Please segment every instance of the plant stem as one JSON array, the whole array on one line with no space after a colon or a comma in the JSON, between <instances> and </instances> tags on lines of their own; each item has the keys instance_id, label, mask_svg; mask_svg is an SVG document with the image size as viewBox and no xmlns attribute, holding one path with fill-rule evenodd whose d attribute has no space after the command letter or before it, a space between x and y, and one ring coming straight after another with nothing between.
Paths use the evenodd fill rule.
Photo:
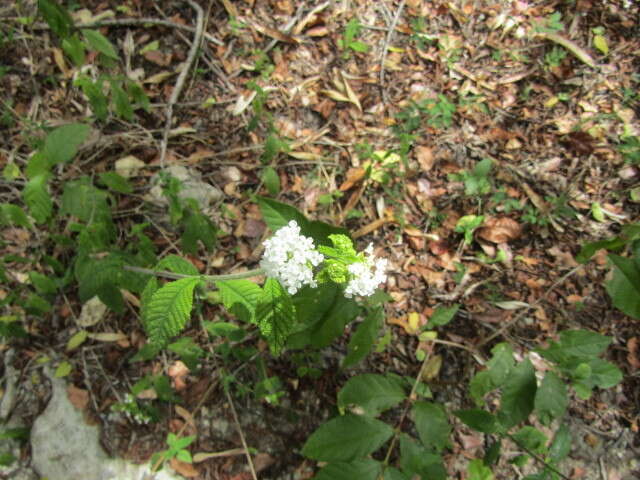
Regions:
<instances>
[{"instance_id":1,"label":"plant stem","mask_svg":"<svg viewBox=\"0 0 640 480\"><path fill-rule=\"evenodd\" d=\"M565 475L550 464L541 457L517 441L513 435L506 433L505 435L519 447L532 457L537 461L542 464L547 468L562 478L566 480L571 480L570 477Z\"/></svg>"},{"instance_id":2,"label":"plant stem","mask_svg":"<svg viewBox=\"0 0 640 480\"><path fill-rule=\"evenodd\" d=\"M217 275L194 275L180 274L167 271L162 271L133 266L124 265L124 270L147 275L157 276L174 280L186 278L201 277L205 282L212 283L221 280L228 280L249 278L261 275L265 272L260 268L241 272Z\"/></svg>"}]
</instances>

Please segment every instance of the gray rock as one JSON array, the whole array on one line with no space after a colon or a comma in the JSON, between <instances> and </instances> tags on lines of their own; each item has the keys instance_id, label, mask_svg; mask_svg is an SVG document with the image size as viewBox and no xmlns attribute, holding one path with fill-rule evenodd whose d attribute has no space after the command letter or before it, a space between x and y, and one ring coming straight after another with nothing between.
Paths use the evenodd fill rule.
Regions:
<instances>
[{"instance_id":1,"label":"gray rock","mask_svg":"<svg viewBox=\"0 0 640 480\"><path fill-rule=\"evenodd\" d=\"M173 474L166 468L162 471L154 474L150 473L148 465L135 465L120 459L110 459L99 443L99 427L85 424L82 412L76 409L68 399L65 382L47 373L51 379L52 389L52 397L44 412L36 419L31 431L32 465L41 476L52 480L180 480L179 476Z\"/></svg>"},{"instance_id":2,"label":"gray rock","mask_svg":"<svg viewBox=\"0 0 640 480\"><path fill-rule=\"evenodd\" d=\"M222 199L223 193L217 188L203 181L199 172L193 169L189 169L183 166L173 165L166 168L165 172L181 181L182 188L180 190L178 196L182 199L192 198L197 202L201 209L205 209L212 204ZM160 176L156 175L151 179L152 187L145 199L156 204L165 205L168 203L166 198L163 194Z\"/></svg>"}]
</instances>

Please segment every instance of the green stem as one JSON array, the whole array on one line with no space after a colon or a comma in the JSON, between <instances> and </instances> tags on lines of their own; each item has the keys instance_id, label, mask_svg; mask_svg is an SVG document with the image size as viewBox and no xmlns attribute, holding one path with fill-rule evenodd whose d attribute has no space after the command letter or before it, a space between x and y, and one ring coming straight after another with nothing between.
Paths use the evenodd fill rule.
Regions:
<instances>
[{"instance_id":1,"label":"green stem","mask_svg":"<svg viewBox=\"0 0 640 480\"><path fill-rule=\"evenodd\" d=\"M198 277L209 283L221 280L228 280L250 278L264 274L264 270L260 268L241 272L217 275L194 275L180 274L167 271L162 271L127 265L123 269L131 272L162 277L175 280L180 279Z\"/></svg>"},{"instance_id":2,"label":"green stem","mask_svg":"<svg viewBox=\"0 0 640 480\"><path fill-rule=\"evenodd\" d=\"M515 443L518 447L522 449L534 459L559 476L563 479L568 480L572 479L561 472L543 458L538 455L519 442L512 434L506 433L505 436Z\"/></svg>"}]
</instances>

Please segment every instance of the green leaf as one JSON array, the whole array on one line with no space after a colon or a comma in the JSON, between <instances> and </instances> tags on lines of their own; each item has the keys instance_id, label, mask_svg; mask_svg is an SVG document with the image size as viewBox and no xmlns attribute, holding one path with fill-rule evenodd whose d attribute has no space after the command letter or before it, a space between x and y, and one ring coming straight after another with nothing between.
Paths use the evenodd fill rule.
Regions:
<instances>
[{"instance_id":1,"label":"green leaf","mask_svg":"<svg viewBox=\"0 0 640 480\"><path fill-rule=\"evenodd\" d=\"M562 364L573 358L578 359L587 360L603 353L611 342L613 338L604 336L595 332L584 330L566 330L559 333L560 343L550 342L550 346L546 349L535 350L547 359L557 363Z\"/></svg>"},{"instance_id":2,"label":"green leaf","mask_svg":"<svg viewBox=\"0 0 640 480\"><path fill-rule=\"evenodd\" d=\"M295 308L290 295L283 288L279 282L272 278L268 278L263 287L263 291L258 299L255 310L256 323L257 323L263 336L267 338L272 355L279 355L284 347L287 338L292 331L296 318Z\"/></svg>"},{"instance_id":3,"label":"green leaf","mask_svg":"<svg viewBox=\"0 0 640 480\"><path fill-rule=\"evenodd\" d=\"M103 35L99 31L91 29L82 29L81 31L85 39L91 48L108 57L114 60L120 60L116 50L110 41Z\"/></svg>"},{"instance_id":4,"label":"green leaf","mask_svg":"<svg viewBox=\"0 0 640 480\"><path fill-rule=\"evenodd\" d=\"M289 205L264 197L257 196L256 200L258 204L264 220L268 227L274 232L288 224L292 220L296 221L302 231L308 224L306 217L295 208Z\"/></svg>"},{"instance_id":5,"label":"green leaf","mask_svg":"<svg viewBox=\"0 0 640 480\"><path fill-rule=\"evenodd\" d=\"M435 454L426 450L425 448L414 441L408 435L400 434L400 461L402 469L405 473L412 478L417 475L420 478L432 480L447 480L447 473L444 467L442 458L439 454Z\"/></svg>"},{"instance_id":6,"label":"green leaf","mask_svg":"<svg viewBox=\"0 0 640 480\"><path fill-rule=\"evenodd\" d=\"M484 396L495 388L494 387L488 370L483 370L485 371L478 372L472 379L469 386L470 395L478 407L484 405Z\"/></svg>"},{"instance_id":7,"label":"green leaf","mask_svg":"<svg viewBox=\"0 0 640 480\"><path fill-rule=\"evenodd\" d=\"M347 414L330 420L319 427L307 440L302 451L303 455L314 460L331 462L336 461L350 461L360 457L364 457L372 453L382 446L393 434L392 428L380 421L371 418L351 414Z\"/></svg>"},{"instance_id":8,"label":"green leaf","mask_svg":"<svg viewBox=\"0 0 640 480\"><path fill-rule=\"evenodd\" d=\"M547 438L541 431L531 426L525 426L512 436L516 443L518 445L535 453L540 454L545 453L546 449Z\"/></svg>"},{"instance_id":9,"label":"green leaf","mask_svg":"<svg viewBox=\"0 0 640 480\"><path fill-rule=\"evenodd\" d=\"M270 167L265 167L262 173L262 179L270 195L275 196L280 192L280 179L275 169L269 166Z\"/></svg>"},{"instance_id":10,"label":"green leaf","mask_svg":"<svg viewBox=\"0 0 640 480\"><path fill-rule=\"evenodd\" d=\"M85 177L79 180L68 182L65 186L61 201L60 213L73 216L84 222L103 221L103 220L110 221L111 217L110 207L108 201L108 194L104 191L97 188L91 184L89 179Z\"/></svg>"},{"instance_id":11,"label":"green leaf","mask_svg":"<svg viewBox=\"0 0 640 480\"><path fill-rule=\"evenodd\" d=\"M23 209L19 206L8 203L0 203L0 226L13 225L29 229L32 228L32 225Z\"/></svg>"},{"instance_id":12,"label":"green leaf","mask_svg":"<svg viewBox=\"0 0 640 480\"><path fill-rule=\"evenodd\" d=\"M189 451L185 450L179 450L176 455L176 458L181 461L187 463L192 463L192 457Z\"/></svg>"},{"instance_id":13,"label":"green leaf","mask_svg":"<svg viewBox=\"0 0 640 480\"><path fill-rule=\"evenodd\" d=\"M621 382L623 377L622 373L619 368L611 363L598 358L590 360L589 365L591 369L590 383L600 388L610 388Z\"/></svg>"},{"instance_id":14,"label":"green leaf","mask_svg":"<svg viewBox=\"0 0 640 480\"><path fill-rule=\"evenodd\" d=\"M329 345L337 337L343 334L345 326L357 316L360 310L357 303L352 299L345 298L340 287L333 283L323 283L316 288L304 287L293 298L300 327L291 337L289 344L291 348L302 348L310 344L318 349Z\"/></svg>"},{"instance_id":15,"label":"green leaf","mask_svg":"<svg viewBox=\"0 0 640 480\"><path fill-rule=\"evenodd\" d=\"M501 440L497 439L496 441L492 442L488 448L486 449L483 461L486 465L490 466L496 464L500 457L501 449Z\"/></svg>"},{"instance_id":16,"label":"green leaf","mask_svg":"<svg viewBox=\"0 0 640 480\"><path fill-rule=\"evenodd\" d=\"M568 456L571 450L572 443L571 434L568 427L562 423L556 432L549 450L549 457L557 463L561 461Z\"/></svg>"},{"instance_id":17,"label":"green leaf","mask_svg":"<svg viewBox=\"0 0 640 480\"><path fill-rule=\"evenodd\" d=\"M439 306L436 309L429 319L425 329L431 329L439 326L443 326L449 323L455 316L460 307L459 303L448 307Z\"/></svg>"},{"instance_id":18,"label":"green leaf","mask_svg":"<svg viewBox=\"0 0 640 480\"><path fill-rule=\"evenodd\" d=\"M340 462L330 463L321 469L313 478L315 480L376 480L381 472L381 464L375 460L369 459L359 459L351 462Z\"/></svg>"},{"instance_id":19,"label":"green leaf","mask_svg":"<svg viewBox=\"0 0 640 480\"><path fill-rule=\"evenodd\" d=\"M428 402L416 402L412 408L412 416L419 436L423 444L428 448L432 448L438 452L444 449L449 443L449 435L451 431L451 427L447 419L446 413L443 407L439 404Z\"/></svg>"},{"instance_id":20,"label":"green leaf","mask_svg":"<svg viewBox=\"0 0 640 480\"><path fill-rule=\"evenodd\" d=\"M210 321L204 323L205 328L210 335L215 336L219 336L228 339L232 341L240 341L245 338L246 334L245 330L231 323L225 322L216 322Z\"/></svg>"},{"instance_id":21,"label":"green leaf","mask_svg":"<svg viewBox=\"0 0 640 480\"><path fill-rule=\"evenodd\" d=\"M81 256L76 259L75 275L78 282L79 288L78 292L80 300L84 303L97 294L102 302L115 312L120 313L124 311L124 301L120 292L119 287L123 274L123 269L124 263L121 257L114 255L110 255L101 259L97 259Z\"/></svg>"},{"instance_id":22,"label":"green leaf","mask_svg":"<svg viewBox=\"0 0 640 480\"><path fill-rule=\"evenodd\" d=\"M169 340L183 330L190 317L193 304L193 292L200 280L199 278L185 278L167 283L155 292L145 309L144 324L151 343L161 346L166 345Z\"/></svg>"},{"instance_id":23,"label":"green leaf","mask_svg":"<svg viewBox=\"0 0 640 480\"><path fill-rule=\"evenodd\" d=\"M492 358L487 363L490 378L492 383L495 388L502 386L507 379L515 363L512 347L506 343L500 343L492 348Z\"/></svg>"},{"instance_id":24,"label":"green leaf","mask_svg":"<svg viewBox=\"0 0 640 480\"><path fill-rule=\"evenodd\" d=\"M95 82L87 76L81 75L74 81L74 85L79 86L88 98L92 109L97 119L102 121L106 119L109 111L108 106L108 100L102 89L102 81L100 78Z\"/></svg>"},{"instance_id":25,"label":"green leaf","mask_svg":"<svg viewBox=\"0 0 640 480\"><path fill-rule=\"evenodd\" d=\"M113 104L115 108L115 113L121 118L127 121L132 121L134 112L128 95L118 82L114 79L110 79L110 85Z\"/></svg>"},{"instance_id":26,"label":"green leaf","mask_svg":"<svg viewBox=\"0 0 640 480\"><path fill-rule=\"evenodd\" d=\"M513 369L507 380L502 393L500 410L497 414L501 424L508 429L527 419L533 409L536 391L537 387L534 368L529 359L525 359Z\"/></svg>"},{"instance_id":27,"label":"green leaf","mask_svg":"<svg viewBox=\"0 0 640 480\"><path fill-rule=\"evenodd\" d=\"M172 343L167 346L167 349L179 355L181 360L185 363L190 370L195 370L197 367L200 359L204 356L205 352L198 346L194 342L192 338L188 337L183 337Z\"/></svg>"},{"instance_id":28,"label":"green leaf","mask_svg":"<svg viewBox=\"0 0 640 480\"><path fill-rule=\"evenodd\" d=\"M216 281L215 283L220 292L221 298L224 306L239 319L248 323L255 323L254 315L257 303L262 294L262 289L254 283L248 280L239 279L239 280Z\"/></svg>"},{"instance_id":29,"label":"green leaf","mask_svg":"<svg viewBox=\"0 0 640 480\"><path fill-rule=\"evenodd\" d=\"M555 419L561 417L564 413L568 404L567 389L566 384L552 371L548 371L545 376L539 388L536 393L534 406L537 413L538 417L543 425L549 425Z\"/></svg>"},{"instance_id":30,"label":"green leaf","mask_svg":"<svg viewBox=\"0 0 640 480\"><path fill-rule=\"evenodd\" d=\"M63 39L62 44L62 48L63 50L71 60L76 67L82 67L85 62L85 46L84 42L80 39L78 35L74 33L74 34L68 37Z\"/></svg>"},{"instance_id":31,"label":"green leaf","mask_svg":"<svg viewBox=\"0 0 640 480\"><path fill-rule=\"evenodd\" d=\"M71 351L79 347L86 340L88 336L88 332L85 330L80 330L71 337L67 343L66 350Z\"/></svg>"},{"instance_id":32,"label":"green leaf","mask_svg":"<svg viewBox=\"0 0 640 480\"><path fill-rule=\"evenodd\" d=\"M66 38L69 34L73 25L73 21L67 10L56 2L52 0L38 0L38 9L53 32L60 38Z\"/></svg>"},{"instance_id":33,"label":"green leaf","mask_svg":"<svg viewBox=\"0 0 640 480\"><path fill-rule=\"evenodd\" d=\"M199 212L189 211L185 215L182 221L182 225L184 229L181 238L181 243L184 251L195 255L198 251L198 241L202 242L207 251L211 251L216 243L217 237L217 230L215 226L208 217Z\"/></svg>"},{"instance_id":34,"label":"green leaf","mask_svg":"<svg viewBox=\"0 0 640 480\"><path fill-rule=\"evenodd\" d=\"M607 41L605 37L601 35L595 35L593 39L593 44L599 51L605 55L609 54L609 49Z\"/></svg>"},{"instance_id":35,"label":"green leaf","mask_svg":"<svg viewBox=\"0 0 640 480\"><path fill-rule=\"evenodd\" d=\"M106 186L111 190L123 194L128 194L133 192L133 188L128 180L115 172L104 172L99 174L99 179L102 184Z\"/></svg>"},{"instance_id":36,"label":"green leaf","mask_svg":"<svg viewBox=\"0 0 640 480\"><path fill-rule=\"evenodd\" d=\"M355 405L359 407L363 410L365 415L375 417L384 411L397 405L407 397L401 383L392 377L375 374L363 374L350 378L338 394L338 407L343 410L351 405Z\"/></svg>"},{"instance_id":37,"label":"green leaf","mask_svg":"<svg viewBox=\"0 0 640 480\"><path fill-rule=\"evenodd\" d=\"M42 152L50 166L69 162L76 154L80 145L85 141L91 129L89 125L77 123L60 126L49 132L45 140Z\"/></svg>"},{"instance_id":38,"label":"green leaf","mask_svg":"<svg viewBox=\"0 0 640 480\"><path fill-rule=\"evenodd\" d=\"M171 254L165 257L156 264L155 270L160 271L168 270L174 273L185 275L199 275L197 268L189 261L179 256Z\"/></svg>"},{"instance_id":39,"label":"green leaf","mask_svg":"<svg viewBox=\"0 0 640 480\"><path fill-rule=\"evenodd\" d=\"M640 270L633 259L623 257L610 253L608 257L618 270L635 290L635 295L640 295Z\"/></svg>"},{"instance_id":40,"label":"green leaf","mask_svg":"<svg viewBox=\"0 0 640 480\"><path fill-rule=\"evenodd\" d=\"M347 354L342 363L342 368L347 368L356 364L366 357L373 347L381 325L384 318L384 311L379 307L370 311L362 323L358 327L351 337L347 349Z\"/></svg>"},{"instance_id":41,"label":"green leaf","mask_svg":"<svg viewBox=\"0 0 640 480\"><path fill-rule=\"evenodd\" d=\"M494 415L484 410L478 409L470 409L468 410L459 410L454 413L462 422L477 431L488 434L492 434L496 432L498 428L497 419Z\"/></svg>"},{"instance_id":42,"label":"green leaf","mask_svg":"<svg viewBox=\"0 0 640 480\"><path fill-rule=\"evenodd\" d=\"M493 474L490 468L484 464L483 460L479 459L474 459L469 463L468 468L468 475L467 480L494 480Z\"/></svg>"},{"instance_id":43,"label":"green leaf","mask_svg":"<svg viewBox=\"0 0 640 480\"><path fill-rule=\"evenodd\" d=\"M62 378L67 376L71 373L72 369L72 368L71 364L67 361L62 361L55 370L54 375L57 378Z\"/></svg>"},{"instance_id":44,"label":"green leaf","mask_svg":"<svg viewBox=\"0 0 640 480\"><path fill-rule=\"evenodd\" d=\"M387 467L384 474L383 479L384 480L411 480L410 478L399 470L393 467Z\"/></svg>"},{"instance_id":45,"label":"green leaf","mask_svg":"<svg viewBox=\"0 0 640 480\"><path fill-rule=\"evenodd\" d=\"M47 184L48 174L39 174L30 179L26 185L22 193L24 201L28 208L31 215L37 223L44 223L51 215L53 208L53 204L47 189Z\"/></svg>"},{"instance_id":46,"label":"green leaf","mask_svg":"<svg viewBox=\"0 0 640 480\"><path fill-rule=\"evenodd\" d=\"M626 275L616 266L614 265L612 278L605 283L605 287L612 301L613 305L625 314L636 319L640 319L640 297L637 293L636 287L631 283Z\"/></svg>"},{"instance_id":47,"label":"green leaf","mask_svg":"<svg viewBox=\"0 0 640 480\"><path fill-rule=\"evenodd\" d=\"M50 277L45 275L38 272L33 271L29 273L29 277L32 284L35 288L38 293L42 295L50 295L54 294L58 291L58 287L54 280Z\"/></svg>"}]
</instances>

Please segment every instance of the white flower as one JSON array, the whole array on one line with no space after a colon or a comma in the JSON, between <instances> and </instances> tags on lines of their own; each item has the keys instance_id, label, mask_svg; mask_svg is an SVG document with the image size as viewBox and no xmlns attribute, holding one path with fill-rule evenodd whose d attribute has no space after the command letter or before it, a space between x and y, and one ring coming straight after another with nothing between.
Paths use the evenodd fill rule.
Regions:
<instances>
[{"instance_id":1,"label":"white flower","mask_svg":"<svg viewBox=\"0 0 640 480\"><path fill-rule=\"evenodd\" d=\"M265 250L263 257L260 263L261 268L265 270L267 276L278 280L289 293L293 296L303 285L318 286L313 277L313 267L317 266L324 260L324 256L315 250L313 239L300 234L300 228L295 221L290 221L288 225L277 230L274 235L263 243Z\"/></svg>"},{"instance_id":2,"label":"white flower","mask_svg":"<svg viewBox=\"0 0 640 480\"><path fill-rule=\"evenodd\" d=\"M388 263L387 259L376 258L373 254L373 245L370 244L365 250L366 256L363 262L358 262L348 265L347 268L351 277L345 290L345 297L350 298L356 295L364 296L368 296L372 295L381 283L386 282L387 276L385 272Z\"/></svg>"}]
</instances>

